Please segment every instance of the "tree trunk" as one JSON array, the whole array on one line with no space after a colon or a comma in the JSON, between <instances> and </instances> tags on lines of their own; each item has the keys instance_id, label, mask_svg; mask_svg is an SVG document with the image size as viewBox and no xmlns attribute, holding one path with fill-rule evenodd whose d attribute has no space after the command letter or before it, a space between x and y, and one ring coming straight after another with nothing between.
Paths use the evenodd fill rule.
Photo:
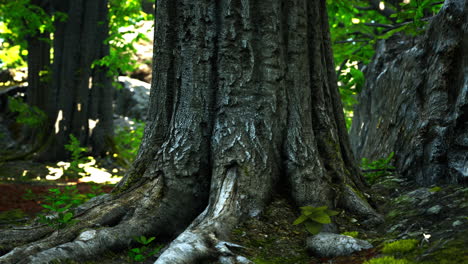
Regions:
<instances>
[{"instance_id":1,"label":"tree trunk","mask_svg":"<svg viewBox=\"0 0 468 264\"><path fill-rule=\"evenodd\" d=\"M155 263L198 263L208 260L218 263L248 263L230 251L226 242L230 230L242 220L259 215L275 192L287 193L299 207L304 205L337 207L354 212L364 219L379 220L378 216L360 194L365 188L349 147L342 109L336 84L325 6L325 1L278 1L274 0L226 1L200 1L164 0L157 3L154 71L150 101L149 119L138 156L131 169L110 195L95 201L95 205L86 204L90 209L77 216L78 222L55 235L35 241L51 231L41 227L20 237L22 231L3 231L0 235L0 246L9 250L14 245L19 245L0 259L14 263L40 263L57 259L71 259L92 258L105 250L128 246L134 236L145 235L169 237L179 234Z\"/></svg>"},{"instance_id":2,"label":"tree trunk","mask_svg":"<svg viewBox=\"0 0 468 264\"><path fill-rule=\"evenodd\" d=\"M106 74L105 69L99 68L91 69L92 62L108 54L108 46L103 43L108 35L107 6L107 0L76 0L71 1L56 1L52 3L56 10L69 14L65 22L56 21L56 31L54 35L54 55L51 94L49 101L48 115L51 121L51 130L54 131L46 148L41 154L42 159L53 160L62 159L69 156L63 146L69 142L69 135L72 134L78 138L83 146L92 143L93 153L102 155L109 148L106 144L112 135L112 89L109 78ZM91 131L90 124L96 124L94 140Z\"/></svg>"},{"instance_id":3,"label":"tree trunk","mask_svg":"<svg viewBox=\"0 0 468 264\"><path fill-rule=\"evenodd\" d=\"M355 111L351 134L353 148L358 157L366 157L372 159L380 158L395 151L395 166L402 175L424 185L440 183L466 183L468 178L468 59L468 0L446 1L440 12L430 23L424 36L413 39L396 38L383 41L379 44L376 55L366 71L366 85L359 97L359 104Z\"/></svg>"},{"instance_id":4,"label":"tree trunk","mask_svg":"<svg viewBox=\"0 0 468 264\"><path fill-rule=\"evenodd\" d=\"M51 81L51 75L50 40L50 33L44 33L36 32L35 35L27 37L28 53L27 59L28 75L27 79L28 85L26 93L27 95L27 102L30 106L34 106L45 112L47 108L47 100L50 96L48 87ZM45 136L44 125L33 128L26 127L23 131L24 138L23 142L37 147L37 141L43 141ZM49 1L32 0L31 4L39 7L45 10L46 14L50 12Z\"/></svg>"}]
</instances>

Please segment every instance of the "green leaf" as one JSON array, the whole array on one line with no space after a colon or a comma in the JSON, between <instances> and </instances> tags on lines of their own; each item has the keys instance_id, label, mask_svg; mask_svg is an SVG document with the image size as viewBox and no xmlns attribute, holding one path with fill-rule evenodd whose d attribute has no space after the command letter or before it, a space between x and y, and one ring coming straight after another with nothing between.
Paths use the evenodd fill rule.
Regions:
<instances>
[{"instance_id":1,"label":"green leaf","mask_svg":"<svg viewBox=\"0 0 468 264\"><path fill-rule=\"evenodd\" d=\"M339 214L339 212L337 211L332 210L328 209L327 208L326 213L330 216L334 216Z\"/></svg>"},{"instance_id":2,"label":"green leaf","mask_svg":"<svg viewBox=\"0 0 468 264\"><path fill-rule=\"evenodd\" d=\"M53 211L55 210L55 208L49 205L45 204L41 204L42 207Z\"/></svg>"},{"instance_id":3,"label":"green leaf","mask_svg":"<svg viewBox=\"0 0 468 264\"><path fill-rule=\"evenodd\" d=\"M308 232L314 235L318 234L321 230L323 225L319 223L309 221L305 223L305 227Z\"/></svg>"},{"instance_id":4,"label":"green leaf","mask_svg":"<svg viewBox=\"0 0 468 264\"><path fill-rule=\"evenodd\" d=\"M148 238L146 243L145 244L145 245L149 244L156 239L154 238L156 237L151 237L149 238Z\"/></svg>"},{"instance_id":5,"label":"green leaf","mask_svg":"<svg viewBox=\"0 0 468 264\"><path fill-rule=\"evenodd\" d=\"M140 248L134 248L129 250L132 252L137 253L141 253L141 252Z\"/></svg>"},{"instance_id":6,"label":"green leaf","mask_svg":"<svg viewBox=\"0 0 468 264\"><path fill-rule=\"evenodd\" d=\"M299 216L293 223L293 225L297 225L300 224L309 219L310 218L306 215L303 214Z\"/></svg>"},{"instance_id":7,"label":"green leaf","mask_svg":"<svg viewBox=\"0 0 468 264\"><path fill-rule=\"evenodd\" d=\"M328 215L324 212L317 212L317 213L310 215L309 218L319 223L323 224L327 224L331 223L331 219L330 219L329 215Z\"/></svg>"},{"instance_id":8,"label":"green leaf","mask_svg":"<svg viewBox=\"0 0 468 264\"><path fill-rule=\"evenodd\" d=\"M69 222L72 218L73 217L73 213L71 212L67 212L63 217L63 221L65 222Z\"/></svg>"},{"instance_id":9,"label":"green leaf","mask_svg":"<svg viewBox=\"0 0 468 264\"><path fill-rule=\"evenodd\" d=\"M316 212L324 211L327 207L328 206L317 207L307 206L303 206L305 207L300 207L302 214L306 215L310 215Z\"/></svg>"}]
</instances>

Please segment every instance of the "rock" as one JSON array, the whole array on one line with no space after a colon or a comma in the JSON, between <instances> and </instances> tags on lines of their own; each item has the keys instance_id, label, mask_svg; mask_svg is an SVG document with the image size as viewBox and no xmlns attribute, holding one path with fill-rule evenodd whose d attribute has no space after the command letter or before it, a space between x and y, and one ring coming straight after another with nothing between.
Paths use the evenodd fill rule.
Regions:
<instances>
[{"instance_id":1,"label":"rock","mask_svg":"<svg viewBox=\"0 0 468 264\"><path fill-rule=\"evenodd\" d=\"M151 82L152 74L153 43L154 29L154 21L139 21L136 25L125 28L126 31L131 33L124 34L124 37L128 43L134 38L141 34L145 35L149 39L139 39L134 45L136 52L132 54L132 59L136 61L138 68L132 72L125 73L126 75L147 82Z\"/></svg>"},{"instance_id":2,"label":"rock","mask_svg":"<svg viewBox=\"0 0 468 264\"><path fill-rule=\"evenodd\" d=\"M118 82L122 84L123 88L116 91L115 105L114 112L115 114L124 116L144 121L146 120L148 108L149 100L150 88L150 84L139 80L124 76L118 76Z\"/></svg>"},{"instance_id":3,"label":"rock","mask_svg":"<svg viewBox=\"0 0 468 264\"><path fill-rule=\"evenodd\" d=\"M426 213L429 214L434 215L439 214L442 209L443 208L439 205L435 205L435 206L430 207L432 208L427 209Z\"/></svg>"},{"instance_id":4,"label":"rock","mask_svg":"<svg viewBox=\"0 0 468 264\"><path fill-rule=\"evenodd\" d=\"M395 153L394 165L398 173L420 185L427 186L444 183L462 183L468 181L468 161L466 154L468 150L468 95L468 56L466 38L468 34L468 6L464 4L456 6L454 1L446 1L440 11L430 22L424 35L412 39L396 35L391 38L379 42L375 56L365 70L366 83L359 95L359 104L355 109L350 135L352 147L358 159L365 157L371 160L387 157L391 152Z\"/></svg>"},{"instance_id":5,"label":"rock","mask_svg":"<svg viewBox=\"0 0 468 264\"><path fill-rule=\"evenodd\" d=\"M369 249L373 247L370 243L364 240L354 238L349 236L336 234L332 233L322 232L318 234L307 239L307 248L309 252L316 256L321 257L329 257L344 256L352 254L352 253L366 249Z\"/></svg>"}]
</instances>

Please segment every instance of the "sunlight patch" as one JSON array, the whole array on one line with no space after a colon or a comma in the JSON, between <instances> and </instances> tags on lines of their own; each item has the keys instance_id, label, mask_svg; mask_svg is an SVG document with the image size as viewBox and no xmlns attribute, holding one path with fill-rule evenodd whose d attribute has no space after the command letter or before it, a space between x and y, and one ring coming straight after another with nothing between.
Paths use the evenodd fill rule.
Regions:
<instances>
[{"instance_id":1,"label":"sunlight patch","mask_svg":"<svg viewBox=\"0 0 468 264\"><path fill-rule=\"evenodd\" d=\"M56 122L55 123L55 134L58 134L60 130L59 125L60 122L63 118L63 112L64 111L60 110L59 111Z\"/></svg>"}]
</instances>

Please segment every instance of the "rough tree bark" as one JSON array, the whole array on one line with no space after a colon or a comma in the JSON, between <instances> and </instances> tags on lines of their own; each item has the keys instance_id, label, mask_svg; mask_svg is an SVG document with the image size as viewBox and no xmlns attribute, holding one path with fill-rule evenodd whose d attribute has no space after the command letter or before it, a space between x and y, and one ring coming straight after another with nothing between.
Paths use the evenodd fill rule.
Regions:
<instances>
[{"instance_id":1,"label":"rough tree bark","mask_svg":"<svg viewBox=\"0 0 468 264\"><path fill-rule=\"evenodd\" d=\"M468 59L468 1L464 0L446 1L442 9L430 23L424 36L413 39L396 38L383 41L379 44L376 55L366 71L366 85L359 97L360 104L356 107L351 133L352 145L357 157L380 158L394 151L396 159L395 165L403 176L416 180L419 184L428 185L447 182L454 183L466 183L468 178Z\"/></svg>"},{"instance_id":2,"label":"rough tree bark","mask_svg":"<svg viewBox=\"0 0 468 264\"><path fill-rule=\"evenodd\" d=\"M56 21L54 36L54 56L52 68L52 81L49 92L47 112L50 123L51 136L47 145L41 152L40 157L47 160L57 160L69 156L63 146L69 142L69 135L72 134L78 138L82 145L91 146L95 155L103 154L110 147L106 145L113 133L112 116L112 90L110 77L106 75L105 69L97 67L91 70L92 62L108 54L109 48L104 42L108 35L107 0L93 0L65 1L51 0L54 10L66 13L69 17L64 21Z\"/></svg>"},{"instance_id":3,"label":"rough tree bark","mask_svg":"<svg viewBox=\"0 0 468 264\"><path fill-rule=\"evenodd\" d=\"M227 242L229 231L242 220L259 215L274 193L280 190L290 196L298 206L304 205L337 207L354 212L364 219L379 220L378 216L360 194L365 188L350 149L340 100L336 84L325 5L325 1L291 0L210 1L162 0L157 2L154 72L150 100L149 120L138 156L131 169L112 193L88 203L76 213L77 223L56 232L40 226L0 231L0 246L6 254L0 257L0 263L42 263L53 260L92 258L105 250L126 247L134 236L142 235L175 238L155 263L249 263L246 259L232 253Z\"/></svg>"}]
</instances>

